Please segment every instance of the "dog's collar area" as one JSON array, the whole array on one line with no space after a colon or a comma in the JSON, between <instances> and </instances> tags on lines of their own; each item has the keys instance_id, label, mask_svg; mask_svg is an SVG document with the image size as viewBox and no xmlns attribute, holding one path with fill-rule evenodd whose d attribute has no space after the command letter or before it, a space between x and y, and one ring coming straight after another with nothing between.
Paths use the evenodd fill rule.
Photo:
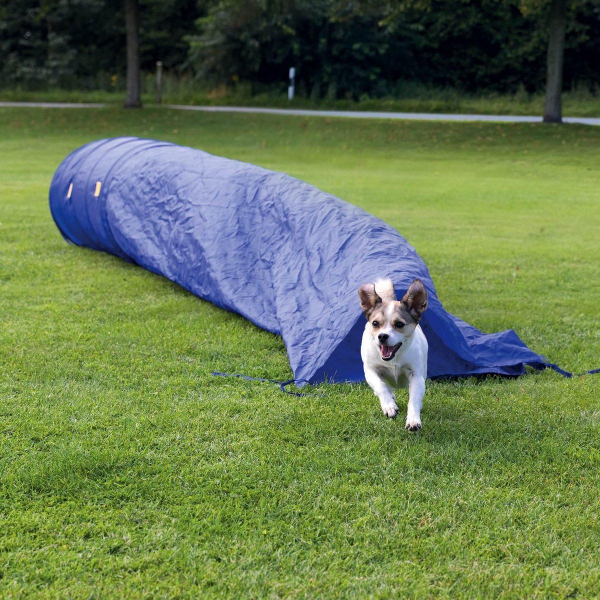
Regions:
<instances>
[{"instance_id":1,"label":"dog's collar area","mask_svg":"<svg viewBox=\"0 0 600 600\"><path fill-rule=\"evenodd\" d=\"M400 342L394 346L379 345L379 347L382 360L387 361L393 359L396 353L402 345L402 342Z\"/></svg>"}]
</instances>

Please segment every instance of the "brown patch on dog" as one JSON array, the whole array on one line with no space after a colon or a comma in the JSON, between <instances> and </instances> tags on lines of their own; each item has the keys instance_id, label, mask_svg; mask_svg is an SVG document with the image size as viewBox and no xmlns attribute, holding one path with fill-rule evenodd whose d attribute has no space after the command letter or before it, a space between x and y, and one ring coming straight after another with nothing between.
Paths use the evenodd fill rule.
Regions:
<instances>
[{"instance_id":1,"label":"brown patch on dog","mask_svg":"<svg viewBox=\"0 0 600 600\"><path fill-rule=\"evenodd\" d=\"M401 332L406 331L406 326L418 323L418 319L414 318L405 304L404 301L397 301L391 316L391 323L394 328Z\"/></svg>"},{"instance_id":2,"label":"brown patch on dog","mask_svg":"<svg viewBox=\"0 0 600 600\"><path fill-rule=\"evenodd\" d=\"M361 306L366 318L368 319L376 307L382 305L382 300L375 291L375 286L372 282L371 284L364 284L360 286L358 293Z\"/></svg>"},{"instance_id":3,"label":"brown patch on dog","mask_svg":"<svg viewBox=\"0 0 600 600\"><path fill-rule=\"evenodd\" d=\"M367 317L374 329L378 329L386 323L386 314L388 303L381 303L374 309L371 312Z\"/></svg>"}]
</instances>

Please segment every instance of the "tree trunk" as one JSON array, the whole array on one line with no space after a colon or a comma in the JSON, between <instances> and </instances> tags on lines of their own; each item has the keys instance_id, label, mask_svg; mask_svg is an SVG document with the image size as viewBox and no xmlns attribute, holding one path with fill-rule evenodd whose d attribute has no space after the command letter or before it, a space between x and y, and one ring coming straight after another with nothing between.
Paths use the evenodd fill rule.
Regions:
<instances>
[{"instance_id":1,"label":"tree trunk","mask_svg":"<svg viewBox=\"0 0 600 600\"><path fill-rule=\"evenodd\" d=\"M562 123L562 108L561 97L563 81L563 72L566 18L566 0L552 0L549 21L549 37L547 57L547 76L545 110L543 119L545 123Z\"/></svg>"},{"instance_id":2,"label":"tree trunk","mask_svg":"<svg viewBox=\"0 0 600 600\"><path fill-rule=\"evenodd\" d=\"M138 0L125 0L125 17L127 44L126 99L125 108L138 108L142 106L141 101L141 85L140 62L139 39L140 15Z\"/></svg>"}]
</instances>

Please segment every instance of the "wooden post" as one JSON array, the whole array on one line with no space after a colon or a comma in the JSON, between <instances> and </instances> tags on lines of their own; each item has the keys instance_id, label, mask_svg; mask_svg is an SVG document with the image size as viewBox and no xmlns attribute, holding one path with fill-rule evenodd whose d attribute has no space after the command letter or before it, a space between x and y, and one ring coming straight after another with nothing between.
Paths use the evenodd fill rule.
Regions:
<instances>
[{"instance_id":1,"label":"wooden post","mask_svg":"<svg viewBox=\"0 0 600 600\"><path fill-rule=\"evenodd\" d=\"M156 61L156 77L155 81L156 89L156 104L161 106L162 102L162 68L163 64L162 61Z\"/></svg>"}]
</instances>

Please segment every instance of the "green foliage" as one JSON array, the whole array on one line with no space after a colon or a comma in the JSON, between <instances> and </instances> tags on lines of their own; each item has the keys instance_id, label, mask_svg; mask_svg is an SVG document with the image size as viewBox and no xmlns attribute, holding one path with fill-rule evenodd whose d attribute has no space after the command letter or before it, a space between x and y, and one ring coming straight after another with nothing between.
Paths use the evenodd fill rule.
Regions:
<instances>
[{"instance_id":1,"label":"green foliage","mask_svg":"<svg viewBox=\"0 0 600 600\"><path fill-rule=\"evenodd\" d=\"M205 79L228 84L241 80L285 86L287 67L296 66L301 93L312 97L357 98L364 94L377 97L396 94L398 82L409 80L469 90L515 91L523 86L528 92L541 91L544 81L547 38L546 13L543 7L528 8L516 0L481 0L471 1L439 0L392 2L351 2L336 0L253 0L247 2L220 0L209 9L207 16L198 21L200 35L191 38L190 62ZM592 0L573 4L569 17L565 80L568 87L578 82L595 85L598 77L590 71L590 64L600 61L600 42L591 33L600 28L600 7Z\"/></svg>"},{"instance_id":2,"label":"green foliage","mask_svg":"<svg viewBox=\"0 0 600 600\"><path fill-rule=\"evenodd\" d=\"M25 81L29 82L44 81L55 85L72 72L76 51L69 46L67 37L57 26L61 21L61 7L54 1L43 1L32 7L30 3L22 3L4 2L0 9L0 52L3 58L1 70L3 77L13 81Z\"/></svg>"},{"instance_id":3,"label":"green foliage","mask_svg":"<svg viewBox=\"0 0 600 600\"><path fill-rule=\"evenodd\" d=\"M24 84L34 88L42 88L48 85L67 84L77 78L95 78L96 72L102 70L111 71L110 57L116 52L123 40L122 27L119 20L115 25L108 0L83 0L73 3L62 0L42 0L33 3L28 0L2 0L0 7L0 26L2 30L0 41L0 51L6 59L0 65L0 81L6 85Z\"/></svg>"},{"instance_id":4,"label":"green foliage","mask_svg":"<svg viewBox=\"0 0 600 600\"><path fill-rule=\"evenodd\" d=\"M531 347L575 372L599 365L600 213L598 209L600 128L562 125L428 123L187 113L149 108L137 113L116 108L100 110L0 109L0 598L323 598L594 598L599 589L600 375L566 380L552 372L532 373L522 378L430 382L425 402L423 431L411 436L400 422L386 420L367 385L326 386L325 397L289 398L270 385L211 377L213 370L283 378L291 375L282 339L191 295L165 279L109 255L67 245L49 216L47 194L52 173L67 153L89 140L125 133L173 141L289 173L350 201L396 226L425 258L446 308L488 332L514 327Z\"/></svg>"},{"instance_id":5,"label":"green foliage","mask_svg":"<svg viewBox=\"0 0 600 600\"><path fill-rule=\"evenodd\" d=\"M122 0L0 0L0 51L4 59L0 63L0 85L6 87L20 85L32 89L43 89L49 86L80 87L87 89L112 89L125 72L125 32ZM140 35L142 69L153 71L157 60L162 60L166 67L178 72L186 60L188 47L185 37L200 13L196 0L140 0L142 20Z\"/></svg>"},{"instance_id":6,"label":"green foliage","mask_svg":"<svg viewBox=\"0 0 600 600\"><path fill-rule=\"evenodd\" d=\"M380 15L357 13L340 4L326 0L252 0L243 3L236 0L221 0L211 7L207 16L198 21L200 35L191 37L190 63L196 67L200 76L215 82L229 84L241 80L262 84L278 83L285 88L289 66L295 66L301 93L315 98L344 96L358 98L360 94L375 90L379 94L384 93L389 80L414 76L411 57L406 42L388 35L377 25Z\"/></svg>"},{"instance_id":7,"label":"green foliage","mask_svg":"<svg viewBox=\"0 0 600 600\"><path fill-rule=\"evenodd\" d=\"M161 60L165 68L174 73L182 72L188 56L189 46L187 35L193 31L195 21L205 10L203 0L140 0L141 12L141 28L140 32L141 54L141 66L143 70L154 71L156 61Z\"/></svg>"},{"instance_id":8,"label":"green foliage","mask_svg":"<svg viewBox=\"0 0 600 600\"><path fill-rule=\"evenodd\" d=\"M523 87L529 93L542 91L545 71L547 2L526 0L390 0L381 3L370 0L141 0L141 64L144 71L153 73L157 59L174 75L195 75L203 85L247 85L253 94L276 90L285 94L289 66L297 69L297 95L307 98L330 100L393 97L400 96L407 81L434 87L453 87L464 91L515 92ZM121 0L0 0L0 86L34 90L55 86L109 91L120 88L125 68L125 36ZM582 0L570 4L565 59L565 88L583 85L594 89L599 80L595 65L600 63L600 38L593 33L600 30L600 5L594 0Z\"/></svg>"}]
</instances>

